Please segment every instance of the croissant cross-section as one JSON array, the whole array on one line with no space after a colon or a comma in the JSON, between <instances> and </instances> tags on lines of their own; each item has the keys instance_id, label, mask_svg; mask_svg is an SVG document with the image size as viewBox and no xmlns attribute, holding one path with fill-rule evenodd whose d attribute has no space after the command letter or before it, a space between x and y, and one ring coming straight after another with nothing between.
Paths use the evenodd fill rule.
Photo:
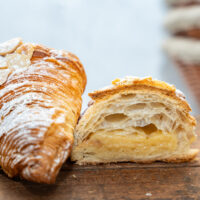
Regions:
<instances>
[{"instance_id":1,"label":"croissant cross-section","mask_svg":"<svg viewBox=\"0 0 200 200\"><path fill-rule=\"evenodd\" d=\"M19 176L22 178L32 181L46 183L53 183L62 165L68 157L71 151L73 140L73 132L80 113L82 101L81 96L85 88L86 82L86 76L82 65L76 56L63 50L56 50L39 45L28 43L23 43L20 38L16 38L0 45L0 133L0 164L2 168L9 177Z\"/></svg>"},{"instance_id":2,"label":"croissant cross-section","mask_svg":"<svg viewBox=\"0 0 200 200\"><path fill-rule=\"evenodd\" d=\"M173 86L166 83L148 78L141 79L132 77L128 77L122 80L118 79L113 81L113 85L89 94L93 101L81 118L75 130L75 141L72 152L71 159L79 164L96 163L124 162L128 161L135 162L147 163L155 161L178 162L182 162L192 160L196 155L199 150L190 148L191 143L195 140L196 136L194 132L195 123L195 119L189 114L190 108L185 99L184 95Z\"/></svg>"}]
</instances>

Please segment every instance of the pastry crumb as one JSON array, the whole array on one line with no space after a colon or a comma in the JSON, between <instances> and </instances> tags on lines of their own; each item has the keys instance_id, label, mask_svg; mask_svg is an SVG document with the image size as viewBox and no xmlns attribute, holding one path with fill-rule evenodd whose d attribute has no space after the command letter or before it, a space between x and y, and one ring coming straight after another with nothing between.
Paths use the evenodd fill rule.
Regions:
<instances>
[{"instance_id":1,"label":"pastry crumb","mask_svg":"<svg viewBox=\"0 0 200 200\"><path fill-rule=\"evenodd\" d=\"M73 178L77 178L77 177L74 173L72 176Z\"/></svg>"},{"instance_id":2,"label":"pastry crumb","mask_svg":"<svg viewBox=\"0 0 200 200\"><path fill-rule=\"evenodd\" d=\"M118 78L112 81L113 86L114 85L119 82L120 82L120 79Z\"/></svg>"},{"instance_id":3,"label":"pastry crumb","mask_svg":"<svg viewBox=\"0 0 200 200\"><path fill-rule=\"evenodd\" d=\"M144 195L148 196L152 196L153 195L149 192Z\"/></svg>"}]
</instances>

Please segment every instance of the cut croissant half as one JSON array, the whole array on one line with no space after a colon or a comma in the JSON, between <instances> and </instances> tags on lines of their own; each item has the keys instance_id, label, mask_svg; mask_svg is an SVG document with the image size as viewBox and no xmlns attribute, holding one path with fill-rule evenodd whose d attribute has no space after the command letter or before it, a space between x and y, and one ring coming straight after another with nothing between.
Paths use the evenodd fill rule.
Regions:
<instances>
[{"instance_id":1,"label":"cut croissant half","mask_svg":"<svg viewBox=\"0 0 200 200\"><path fill-rule=\"evenodd\" d=\"M93 92L88 95L94 100L81 118L75 130L75 140L72 152L71 159L79 164L94 164L99 163L122 162L130 161L135 162L147 163L155 161L176 162L183 162L191 160L197 155L198 150L190 148L191 143L195 140L196 136L194 132L195 120L189 113L191 109L185 99L184 95L173 86L161 81L153 80L150 78L141 79L132 77L128 77L122 80L118 79L112 82L112 86Z\"/></svg>"}]
</instances>

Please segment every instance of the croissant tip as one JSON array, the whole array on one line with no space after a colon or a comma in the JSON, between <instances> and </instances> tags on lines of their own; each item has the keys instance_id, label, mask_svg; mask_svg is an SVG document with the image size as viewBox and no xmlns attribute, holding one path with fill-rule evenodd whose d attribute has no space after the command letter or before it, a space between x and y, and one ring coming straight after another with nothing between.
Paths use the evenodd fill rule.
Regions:
<instances>
[{"instance_id":1,"label":"croissant tip","mask_svg":"<svg viewBox=\"0 0 200 200\"><path fill-rule=\"evenodd\" d=\"M52 178L49 174L48 178L45 174L45 176L42 175L36 176L35 177L33 173L30 178L22 176L20 177L23 179L25 179L29 181L41 184L55 184L56 180L56 178L54 177Z\"/></svg>"},{"instance_id":2,"label":"croissant tip","mask_svg":"<svg viewBox=\"0 0 200 200\"><path fill-rule=\"evenodd\" d=\"M20 176L23 179L25 179L29 181L43 184L54 184L56 180L56 178L58 171L53 170L49 170L43 166L39 165L33 165L31 166L27 166L21 171Z\"/></svg>"}]
</instances>

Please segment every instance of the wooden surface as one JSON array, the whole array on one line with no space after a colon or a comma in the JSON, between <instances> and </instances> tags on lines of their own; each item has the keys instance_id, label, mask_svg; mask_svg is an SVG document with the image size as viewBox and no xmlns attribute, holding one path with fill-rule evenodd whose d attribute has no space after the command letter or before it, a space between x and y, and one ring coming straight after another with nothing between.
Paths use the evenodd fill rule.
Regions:
<instances>
[{"instance_id":1,"label":"wooden surface","mask_svg":"<svg viewBox=\"0 0 200 200\"><path fill-rule=\"evenodd\" d=\"M13 180L10 179L0 170L0 200L9 200L13 199L18 200L50 199L52 200L56 199L61 200L65 199L84 200L97 200L101 199L116 200L144 199L165 200L171 199L184 200L200 199L200 162L198 159L190 163L174 164L168 164L159 162L151 164L139 164L127 163L92 166L80 166L69 163L65 164L60 172L55 185L51 185L37 184L17 179ZM200 137L194 146L200 147Z\"/></svg>"}]
</instances>

